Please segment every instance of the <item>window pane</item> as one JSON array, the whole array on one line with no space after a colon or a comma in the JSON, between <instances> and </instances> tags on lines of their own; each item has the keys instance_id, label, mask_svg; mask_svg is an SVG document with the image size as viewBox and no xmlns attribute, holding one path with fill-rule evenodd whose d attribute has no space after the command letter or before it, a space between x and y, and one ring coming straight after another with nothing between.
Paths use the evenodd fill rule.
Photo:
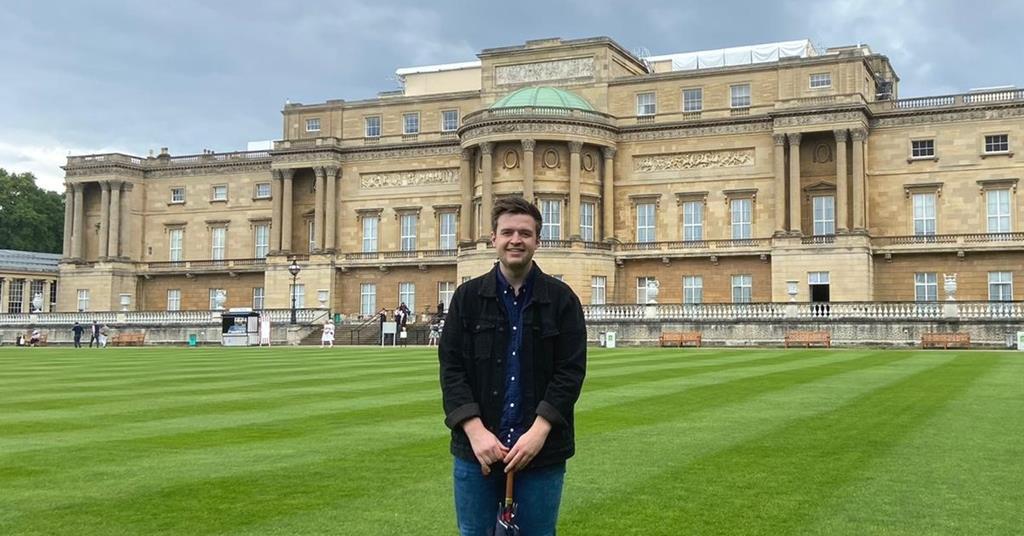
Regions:
<instances>
[{"instance_id":1,"label":"window pane","mask_svg":"<svg viewBox=\"0 0 1024 536\"><path fill-rule=\"evenodd\" d=\"M936 231L935 206L935 193L913 194L913 209L914 235L934 235Z\"/></svg>"},{"instance_id":2,"label":"window pane","mask_svg":"<svg viewBox=\"0 0 1024 536\"><path fill-rule=\"evenodd\" d=\"M413 251L417 249L416 238L416 231L418 220L418 216L415 214L403 214L401 217L401 251Z\"/></svg>"},{"instance_id":3,"label":"window pane","mask_svg":"<svg viewBox=\"0 0 1024 536\"><path fill-rule=\"evenodd\" d=\"M735 199L730 202L732 229L732 239L747 239L751 238L752 228L751 218L752 216L751 211L752 203L750 199Z\"/></svg>"},{"instance_id":4,"label":"window pane","mask_svg":"<svg viewBox=\"0 0 1024 536\"><path fill-rule=\"evenodd\" d=\"M542 200L541 205L543 222L541 236L541 240L557 240L561 239L561 223L560 212L562 204L561 200Z\"/></svg>"},{"instance_id":5,"label":"window pane","mask_svg":"<svg viewBox=\"0 0 1024 536\"><path fill-rule=\"evenodd\" d=\"M1010 194L1009 190L990 190L986 192L987 202L987 228L989 233L1005 233L1011 231Z\"/></svg>"},{"instance_id":6,"label":"window pane","mask_svg":"<svg viewBox=\"0 0 1024 536\"><path fill-rule=\"evenodd\" d=\"M641 203L636 206L637 220L637 229L636 234L637 238L637 242L651 242L655 241L655 203Z\"/></svg>"},{"instance_id":7,"label":"window pane","mask_svg":"<svg viewBox=\"0 0 1024 536\"><path fill-rule=\"evenodd\" d=\"M656 109L655 93L643 93L637 95L636 99L637 101L637 116L655 115Z\"/></svg>"},{"instance_id":8,"label":"window pane","mask_svg":"<svg viewBox=\"0 0 1024 536\"><path fill-rule=\"evenodd\" d=\"M687 89L683 91L683 112L694 112L702 110L702 89L698 88L693 89Z\"/></svg>"},{"instance_id":9,"label":"window pane","mask_svg":"<svg viewBox=\"0 0 1024 536\"><path fill-rule=\"evenodd\" d=\"M381 118L378 116L374 116L365 118L365 137L381 137Z\"/></svg>"},{"instance_id":10,"label":"window pane","mask_svg":"<svg viewBox=\"0 0 1024 536\"><path fill-rule=\"evenodd\" d=\"M748 275L734 275L732 278L732 301L735 303L750 303L752 299L752 276Z\"/></svg>"},{"instance_id":11,"label":"window pane","mask_svg":"<svg viewBox=\"0 0 1024 536\"><path fill-rule=\"evenodd\" d=\"M738 85L730 86L731 96L731 108L745 107L749 107L751 104L750 84L744 84L742 85Z\"/></svg>"},{"instance_id":12,"label":"window pane","mask_svg":"<svg viewBox=\"0 0 1024 536\"><path fill-rule=\"evenodd\" d=\"M269 249L269 224L259 224L254 227L255 234L254 239L255 246L254 251L254 256L257 258L264 258L268 255Z\"/></svg>"},{"instance_id":13,"label":"window pane","mask_svg":"<svg viewBox=\"0 0 1024 536\"><path fill-rule=\"evenodd\" d=\"M372 283L363 283L360 287L360 314L363 316L369 316L375 314L377 310L376 305L376 285Z\"/></svg>"},{"instance_id":14,"label":"window pane","mask_svg":"<svg viewBox=\"0 0 1024 536\"><path fill-rule=\"evenodd\" d=\"M698 304L702 303L703 280L702 276L683 276L683 287L684 291L683 296L683 303L688 304Z\"/></svg>"},{"instance_id":15,"label":"window pane","mask_svg":"<svg viewBox=\"0 0 1024 536\"><path fill-rule=\"evenodd\" d=\"M585 241L594 241L594 213L595 207L594 203L582 203L580 208L581 228L581 239Z\"/></svg>"},{"instance_id":16,"label":"window pane","mask_svg":"<svg viewBox=\"0 0 1024 536\"><path fill-rule=\"evenodd\" d=\"M704 206L703 202L697 201L689 201L683 203L683 236L685 241L696 241L703 240L703 210Z\"/></svg>"},{"instance_id":17,"label":"window pane","mask_svg":"<svg viewBox=\"0 0 1024 536\"><path fill-rule=\"evenodd\" d=\"M414 314L416 309L415 304L415 287L414 283L408 282L404 282L399 284L399 301L407 306L410 311Z\"/></svg>"},{"instance_id":18,"label":"window pane","mask_svg":"<svg viewBox=\"0 0 1024 536\"><path fill-rule=\"evenodd\" d=\"M834 196L817 196L812 198L813 210L813 234L818 236L823 235L831 235L835 234Z\"/></svg>"},{"instance_id":19,"label":"window pane","mask_svg":"<svg viewBox=\"0 0 1024 536\"><path fill-rule=\"evenodd\" d=\"M606 303L606 282L607 280L605 276L593 276L592 281L591 304L596 305L602 305Z\"/></svg>"},{"instance_id":20,"label":"window pane","mask_svg":"<svg viewBox=\"0 0 1024 536\"><path fill-rule=\"evenodd\" d=\"M364 252L376 252L378 247L378 229L379 217L375 216L367 216L362 219L363 227L362 250Z\"/></svg>"},{"instance_id":21,"label":"window pane","mask_svg":"<svg viewBox=\"0 0 1024 536\"><path fill-rule=\"evenodd\" d=\"M445 212L440 215L439 249L455 249L456 245L456 230L457 224L455 212Z\"/></svg>"}]
</instances>

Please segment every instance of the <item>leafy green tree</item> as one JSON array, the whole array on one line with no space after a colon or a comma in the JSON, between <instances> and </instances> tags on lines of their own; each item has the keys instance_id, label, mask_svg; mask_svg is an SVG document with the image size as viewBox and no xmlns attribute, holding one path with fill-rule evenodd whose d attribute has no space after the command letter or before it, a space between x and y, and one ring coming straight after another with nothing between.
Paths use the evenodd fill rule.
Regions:
<instances>
[{"instance_id":1,"label":"leafy green tree","mask_svg":"<svg viewBox=\"0 0 1024 536\"><path fill-rule=\"evenodd\" d=\"M64 200L61 194L43 189L36 185L36 177L31 173L9 173L0 167L0 249L10 249L41 252L60 253L63 245Z\"/></svg>"}]
</instances>

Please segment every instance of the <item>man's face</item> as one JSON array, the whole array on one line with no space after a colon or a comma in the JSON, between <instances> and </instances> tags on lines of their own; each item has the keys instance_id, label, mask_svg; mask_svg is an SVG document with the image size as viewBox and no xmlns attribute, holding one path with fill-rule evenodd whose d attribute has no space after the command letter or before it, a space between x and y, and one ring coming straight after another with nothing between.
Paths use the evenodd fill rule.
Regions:
<instances>
[{"instance_id":1,"label":"man's face","mask_svg":"<svg viewBox=\"0 0 1024 536\"><path fill-rule=\"evenodd\" d=\"M496 231L492 232L492 238L500 263L507 268L516 270L525 268L529 266L535 252L539 246L539 239L536 228L537 224L533 217L525 214L503 214L498 218Z\"/></svg>"}]
</instances>

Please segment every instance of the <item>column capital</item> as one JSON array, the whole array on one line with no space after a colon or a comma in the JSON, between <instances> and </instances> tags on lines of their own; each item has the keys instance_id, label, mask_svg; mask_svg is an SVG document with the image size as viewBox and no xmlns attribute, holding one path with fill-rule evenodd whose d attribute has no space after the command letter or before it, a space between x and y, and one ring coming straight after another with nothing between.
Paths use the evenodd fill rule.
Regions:
<instances>
[{"instance_id":1,"label":"column capital","mask_svg":"<svg viewBox=\"0 0 1024 536\"><path fill-rule=\"evenodd\" d=\"M868 133L866 129L862 128L857 128L855 129L851 129L850 134L852 141L864 141L867 137Z\"/></svg>"},{"instance_id":2,"label":"column capital","mask_svg":"<svg viewBox=\"0 0 1024 536\"><path fill-rule=\"evenodd\" d=\"M480 150L483 155L492 155L494 147L494 143L490 142L483 142L479 144Z\"/></svg>"},{"instance_id":3,"label":"column capital","mask_svg":"<svg viewBox=\"0 0 1024 536\"><path fill-rule=\"evenodd\" d=\"M847 141L848 133L846 129L837 129L833 131L837 143L843 143Z\"/></svg>"},{"instance_id":4,"label":"column capital","mask_svg":"<svg viewBox=\"0 0 1024 536\"><path fill-rule=\"evenodd\" d=\"M470 147L471 148L462 148L460 156L461 160L469 162L473 160L474 149Z\"/></svg>"},{"instance_id":5,"label":"column capital","mask_svg":"<svg viewBox=\"0 0 1024 536\"><path fill-rule=\"evenodd\" d=\"M773 134L773 141L774 145L779 146L784 146L786 142L787 135L782 133Z\"/></svg>"},{"instance_id":6,"label":"column capital","mask_svg":"<svg viewBox=\"0 0 1024 536\"><path fill-rule=\"evenodd\" d=\"M84 183L80 182L74 182L68 184L72 191L78 193L82 192L84 189Z\"/></svg>"},{"instance_id":7,"label":"column capital","mask_svg":"<svg viewBox=\"0 0 1024 536\"><path fill-rule=\"evenodd\" d=\"M615 159L614 158L618 150L614 147L602 147L602 153L605 160Z\"/></svg>"},{"instance_id":8,"label":"column capital","mask_svg":"<svg viewBox=\"0 0 1024 536\"><path fill-rule=\"evenodd\" d=\"M800 133L790 133L786 135L789 141L790 145L799 145L801 140L802 134Z\"/></svg>"},{"instance_id":9,"label":"column capital","mask_svg":"<svg viewBox=\"0 0 1024 536\"><path fill-rule=\"evenodd\" d=\"M290 179L294 176L295 168L282 168L280 169L273 170L273 178L280 180Z\"/></svg>"},{"instance_id":10,"label":"column capital","mask_svg":"<svg viewBox=\"0 0 1024 536\"><path fill-rule=\"evenodd\" d=\"M578 153L582 151L583 142L579 141L570 141L568 144L570 153Z\"/></svg>"},{"instance_id":11,"label":"column capital","mask_svg":"<svg viewBox=\"0 0 1024 536\"><path fill-rule=\"evenodd\" d=\"M534 151L536 144L536 140L532 139L522 139L521 142L524 151Z\"/></svg>"},{"instance_id":12,"label":"column capital","mask_svg":"<svg viewBox=\"0 0 1024 536\"><path fill-rule=\"evenodd\" d=\"M111 181L107 180L100 180L99 183L100 186L102 191L110 191L111 185Z\"/></svg>"},{"instance_id":13,"label":"column capital","mask_svg":"<svg viewBox=\"0 0 1024 536\"><path fill-rule=\"evenodd\" d=\"M116 189L116 190L120 191L122 187L125 183L125 181L117 179L107 180L107 183L112 191Z\"/></svg>"},{"instance_id":14,"label":"column capital","mask_svg":"<svg viewBox=\"0 0 1024 536\"><path fill-rule=\"evenodd\" d=\"M318 166L317 166L313 168L315 176L317 180L321 180L324 179L325 175L325 171L324 167Z\"/></svg>"}]
</instances>

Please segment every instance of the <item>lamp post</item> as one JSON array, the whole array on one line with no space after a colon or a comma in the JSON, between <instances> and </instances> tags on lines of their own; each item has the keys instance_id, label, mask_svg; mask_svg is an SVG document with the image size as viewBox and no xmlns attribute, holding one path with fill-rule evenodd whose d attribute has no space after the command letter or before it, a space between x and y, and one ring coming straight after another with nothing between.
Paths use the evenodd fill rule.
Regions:
<instances>
[{"instance_id":1,"label":"lamp post","mask_svg":"<svg viewBox=\"0 0 1024 536\"><path fill-rule=\"evenodd\" d=\"M292 276L291 295L291 315L290 322L293 326L297 323L296 310L296 284L297 276L301 270L294 257L291 264L288 268L288 270Z\"/></svg>"}]
</instances>

